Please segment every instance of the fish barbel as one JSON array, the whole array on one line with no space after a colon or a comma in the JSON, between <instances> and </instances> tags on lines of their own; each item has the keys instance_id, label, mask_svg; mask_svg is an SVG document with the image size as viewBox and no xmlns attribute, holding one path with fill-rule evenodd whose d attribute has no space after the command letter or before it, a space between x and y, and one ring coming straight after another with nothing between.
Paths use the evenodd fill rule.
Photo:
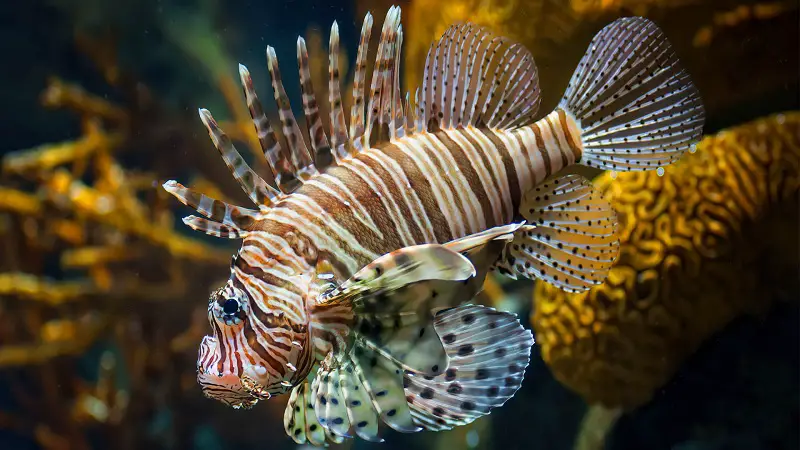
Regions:
<instances>
[{"instance_id":1,"label":"fish barbel","mask_svg":"<svg viewBox=\"0 0 800 450\"><path fill-rule=\"evenodd\" d=\"M280 142L256 94L249 70L240 65L240 76L257 135L276 183L273 187L251 169L206 109L199 113L216 148L257 209L226 204L168 180L163 187L201 215L183 219L189 227L219 237L242 239L242 247L232 259L229 282L211 295L207 312L213 335L203 338L198 357L198 380L205 395L240 409L275 395L291 392L284 419L286 431L295 441L321 445L354 436L379 441L383 425L399 431L442 430L469 423L510 399L521 385L534 340L515 315L471 303L489 271L547 282L574 293L603 282L616 258L619 246L614 211L587 179L563 170L577 164L618 171L655 169L673 163L700 138L705 116L699 95L660 29L647 19L635 17L616 20L596 35L572 76L558 108L536 121L540 100L537 67L525 47L469 23L453 25L429 48L422 87L413 96L401 96L398 79L403 34L398 6L390 8L382 28L368 96L366 82L368 50L373 18L366 14L357 55L350 120L347 124L340 89L338 24L331 28L329 70L329 132L325 130L312 84L305 41L298 39L297 51L307 134L301 131L290 106L273 48L267 47L267 63L285 142Z\"/></svg>"}]
</instances>

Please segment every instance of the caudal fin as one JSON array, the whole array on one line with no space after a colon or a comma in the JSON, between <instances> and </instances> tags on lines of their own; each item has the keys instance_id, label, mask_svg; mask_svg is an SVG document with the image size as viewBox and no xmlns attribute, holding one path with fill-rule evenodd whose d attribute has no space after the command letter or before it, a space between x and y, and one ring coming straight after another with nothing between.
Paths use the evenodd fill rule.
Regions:
<instances>
[{"instance_id":1,"label":"caudal fin","mask_svg":"<svg viewBox=\"0 0 800 450\"><path fill-rule=\"evenodd\" d=\"M650 170L673 163L695 144L701 136L705 115L699 93L680 64L663 32L649 20L639 17L619 19L607 26L595 36L573 75L559 106L573 115L580 127L584 154L580 162L588 166L619 171Z\"/></svg>"}]
</instances>

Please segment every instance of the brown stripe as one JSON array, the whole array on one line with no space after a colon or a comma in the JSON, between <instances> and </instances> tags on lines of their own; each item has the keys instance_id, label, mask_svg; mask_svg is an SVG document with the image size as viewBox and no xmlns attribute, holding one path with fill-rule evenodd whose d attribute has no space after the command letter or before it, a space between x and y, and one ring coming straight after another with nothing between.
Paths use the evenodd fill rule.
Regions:
<instances>
[{"instance_id":1,"label":"brown stripe","mask_svg":"<svg viewBox=\"0 0 800 450\"><path fill-rule=\"evenodd\" d=\"M222 374L227 352L227 341L224 334L220 328L218 324L217 320L210 320L213 330L213 334L217 339L217 348L220 354L220 357L217 363L217 370L218 374Z\"/></svg>"},{"instance_id":2,"label":"brown stripe","mask_svg":"<svg viewBox=\"0 0 800 450\"><path fill-rule=\"evenodd\" d=\"M544 162L545 172L545 179L551 175L551 167L550 158L548 153L545 148L543 140L541 134L541 130L538 122L531 125L531 128L534 134L535 138L535 145L538 150L543 158Z\"/></svg>"},{"instance_id":3,"label":"brown stripe","mask_svg":"<svg viewBox=\"0 0 800 450\"><path fill-rule=\"evenodd\" d=\"M259 267L253 266L246 262L243 257L238 254L234 261L234 265L245 274L253 277L263 282L268 285L279 286L299 297L303 298L303 292L297 288L294 284L265 271ZM224 299L220 299L219 302L224 302Z\"/></svg>"},{"instance_id":4,"label":"brown stripe","mask_svg":"<svg viewBox=\"0 0 800 450\"><path fill-rule=\"evenodd\" d=\"M557 146L559 155L561 155L561 166L555 171L557 172L565 167L569 164L568 160L563 148L561 148L561 144L558 139L558 126L553 121L552 114L549 114L545 117L545 121L550 128L550 133L553 137L553 141Z\"/></svg>"},{"instance_id":5,"label":"brown stripe","mask_svg":"<svg viewBox=\"0 0 800 450\"><path fill-rule=\"evenodd\" d=\"M568 165L568 160L563 148L559 141L557 133L558 128L559 128L557 124L553 122L552 114L546 117L546 122L550 128L551 135L553 136L553 140L558 149L559 153L561 157L561 165L556 171L556 172L562 169Z\"/></svg>"},{"instance_id":6,"label":"brown stripe","mask_svg":"<svg viewBox=\"0 0 800 450\"><path fill-rule=\"evenodd\" d=\"M247 343L251 350L267 365L280 375L281 378L285 376L285 372L287 369L283 362L276 359L263 347L260 344L257 339L257 333L253 327L249 320L245 320L242 329ZM264 337L268 336L265 332Z\"/></svg>"},{"instance_id":7,"label":"brown stripe","mask_svg":"<svg viewBox=\"0 0 800 450\"><path fill-rule=\"evenodd\" d=\"M525 143L521 133L519 132L510 133L516 140L521 150L524 155L525 161L527 165L532 178L529 185L523 188L523 191L527 192L530 188L537 185L539 180L536 180L536 174L534 170L533 159L529 153L529 150ZM515 204L515 208L518 209L519 204Z\"/></svg>"},{"instance_id":8,"label":"brown stripe","mask_svg":"<svg viewBox=\"0 0 800 450\"><path fill-rule=\"evenodd\" d=\"M462 219L462 224L466 231L467 225L463 219L467 217L466 205L464 201L460 199L458 193L461 189L456 186L450 175L444 175L450 171L447 162L440 157L441 149L434 147L434 144L429 144L423 140L418 140L420 146L433 164L435 173L431 176L437 176L446 183L447 187L452 194L455 204ZM436 139L435 133L425 136L429 139Z\"/></svg>"},{"instance_id":9,"label":"brown stripe","mask_svg":"<svg viewBox=\"0 0 800 450\"><path fill-rule=\"evenodd\" d=\"M481 162L483 166L487 171L491 179L492 185L490 186L484 186L485 191L492 189L498 192L500 191L500 185L496 175L491 168L489 158L483 150L481 143L466 132L462 132L461 136L466 139L475 150L481 159ZM501 202L501 212L503 207Z\"/></svg>"},{"instance_id":10,"label":"brown stripe","mask_svg":"<svg viewBox=\"0 0 800 450\"><path fill-rule=\"evenodd\" d=\"M439 132L436 136L447 148L458 165L459 173L463 175L467 181L473 193L478 200L482 211L487 228L499 225L494 223L493 209L487 195L486 189L483 184L476 170L473 166L465 151L457 142L453 140L444 132ZM466 133L462 133L462 138Z\"/></svg>"},{"instance_id":11,"label":"brown stripe","mask_svg":"<svg viewBox=\"0 0 800 450\"><path fill-rule=\"evenodd\" d=\"M251 306L250 308L255 318L259 320L265 327L272 329L282 329L289 332L296 333L304 333L308 326L302 324L297 324L292 322L284 316L278 316L270 312L271 308L267 307L262 298L255 299L253 294L238 277L234 277L233 283L236 288L245 293ZM288 280L280 284L276 283L270 283L270 285L279 286L287 286ZM302 300L303 296L298 296L298 300Z\"/></svg>"},{"instance_id":12,"label":"brown stripe","mask_svg":"<svg viewBox=\"0 0 800 450\"><path fill-rule=\"evenodd\" d=\"M515 205L519 204L522 195L516 170L513 159L504 142L491 131L487 131L477 130L489 139L493 144L495 148L500 155L505 169L507 179L509 186L512 204ZM509 206L502 202L505 212L504 217L511 221L515 214L515 210L508 210Z\"/></svg>"},{"instance_id":13,"label":"brown stripe","mask_svg":"<svg viewBox=\"0 0 800 450\"><path fill-rule=\"evenodd\" d=\"M422 171L411 158L404 154L404 152L394 144L388 144L378 149L396 161L401 167L410 184L410 188L417 194L420 199L428 219L432 225L435 238L439 243L448 242L454 238L446 219L439 206L433 193L433 188L429 178L424 175Z\"/></svg>"},{"instance_id":14,"label":"brown stripe","mask_svg":"<svg viewBox=\"0 0 800 450\"><path fill-rule=\"evenodd\" d=\"M328 172L348 188L350 192L363 206L367 214L379 230L397 230L400 226L393 221L386 207L376 193L362 177L357 172L359 168L350 166L340 166ZM382 236L376 234L360 222L353 213L353 207L345 205L337 201L338 207L334 208L325 207L332 219L348 230L358 240L360 244L370 249L373 253L382 254L394 249L402 247L403 243L396 232L384 232ZM356 157L360 162L364 162L363 158ZM327 182L325 186L332 187ZM334 197L326 195L327 199ZM354 257L353 253L348 253Z\"/></svg>"},{"instance_id":15,"label":"brown stripe","mask_svg":"<svg viewBox=\"0 0 800 450\"><path fill-rule=\"evenodd\" d=\"M561 127L567 139L566 139L569 145L574 157L574 161L579 161L582 155L581 147L579 144L580 138L573 135L571 131L571 127L568 126L568 119L564 110L558 107L556 111L557 111Z\"/></svg>"},{"instance_id":16,"label":"brown stripe","mask_svg":"<svg viewBox=\"0 0 800 450\"><path fill-rule=\"evenodd\" d=\"M386 167L382 166L379 162L371 158L363 157L363 153L355 156L369 166L388 188L390 192L381 192L384 197L390 196L400 211L402 219L410 231L414 240L414 243L403 243L406 245L401 245L395 248L400 248L409 245L425 243L424 233L418 224L412 219L412 215L411 206L403 196L400 190L406 188L397 185ZM396 230L400 227L394 229Z\"/></svg>"}]
</instances>

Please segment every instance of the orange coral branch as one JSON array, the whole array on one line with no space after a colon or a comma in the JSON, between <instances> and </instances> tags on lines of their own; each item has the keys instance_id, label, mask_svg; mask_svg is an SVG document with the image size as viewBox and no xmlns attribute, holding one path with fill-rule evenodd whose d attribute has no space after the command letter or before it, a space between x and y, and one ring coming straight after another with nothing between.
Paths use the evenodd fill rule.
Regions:
<instances>
[{"instance_id":1,"label":"orange coral branch","mask_svg":"<svg viewBox=\"0 0 800 450\"><path fill-rule=\"evenodd\" d=\"M0 296L15 296L52 305L57 305L78 300L93 291L92 283L82 282L58 282L24 273L0 273Z\"/></svg>"},{"instance_id":2,"label":"orange coral branch","mask_svg":"<svg viewBox=\"0 0 800 450\"><path fill-rule=\"evenodd\" d=\"M13 189L7 188L0 186L0 211L4 211L13 212L17 214L29 216L38 216L42 209L41 204L37 196Z\"/></svg>"},{"instance_id":3,"label":"orange coral branch","mask_svg":"<svg viewBox=\"0 0 800 450\"><path fill-rule=\"evenodd\" d=\"M126 111L101 98L88 93L79 86L66 83L56 77L54 77L49 80L48 86L42 95L41 101L46 107L61 108L67 108L78 112L87 116L97 117L107 119L117 123L126 123L128 120L128 115Z\"/></svg>"}]
</instances>

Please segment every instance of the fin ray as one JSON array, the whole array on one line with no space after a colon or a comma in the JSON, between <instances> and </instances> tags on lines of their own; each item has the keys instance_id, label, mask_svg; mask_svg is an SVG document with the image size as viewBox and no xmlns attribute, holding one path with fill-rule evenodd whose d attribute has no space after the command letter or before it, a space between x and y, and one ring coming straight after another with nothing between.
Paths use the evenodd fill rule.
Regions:
<instances>
[{"instance_id":1,"label":"fin ray","mask_svg":"<svg viewBox=\"0 0 800 450\"><path fill-rule=\"evenodd\" d=\"M250 167L235 147L232 141L220 128L209 111L205 109L199 109L199 115L215 146L222 156L231 173L254 204L262 208L268 207L279 195L277 191L267 183L254 171Z\"/></svg>"},{"instance_id":2,"label":"fin ray","mask_svg":"<svg viewBox=\"0 0 800 450\"><path fill-rule=\"evenodd\" d=\"M436 318L435 327L445 345L451 363L445 372L435 377L422 377L416 374L406 373L404 377L407 397L415 422L429 430L444 430L469 423L502 405L516 393L522 382L525 370L529 362L533 339L529 330L525 330L514 315L483 306L464 305L439 313Z\"/></svg>"},{"instance_id":3,"label":"fin ray","mask_svg":"<svg viewBox=\"0 0 800 450\"><path fill-rule=\"evenodd\" d=\"M653 169L673 163L699 139L703 128L705 113L698 91L682 67L663 32L649 20L637 17L619 19L607 26L595 36L573 75L559 106L574 116L581 131L583 150L582 164L603 169L624 171Z\"/></svg>"},{"instance_id":4,"label":"fin ray","mask_svg":"<svg viewBox=\"0 0 800 450\"><path fill-rule=\"evenodd\" d=\"M424 81L421 94L422 104L417 106L421 124L429 132L461 126L472 126L502 129L510 129L532 121L538 110L540 99L537 69L532 56L523 46L507 39L494 36L486 30L475 25L467 23L450 26L438 41L434 42L429 49L426 60Z\"/></svg>"},{"instance_id":5,"label":"fin ray","mask_svg":"<svg viewBox=\"0 0 800 450\"><path fill-rule=\"evenodd\" d=\"M616 215L610 205L588 180L578 175L571 174L559 177L552 177L524 195L519 211L529 224L519 230L511 244L507 246L497 267L512 274L519 274L529 278L539 278L570 292L581 292L604 281L619 252L619 241L616 233L617 223Z\"/></svg>"},{"instance_id":6,"label":"fin ray","mask_svg":"<svg viewBox=\"0 0 800 450\"><path fill-rule=\"evenodd\" d=\"M367 68L367 56L373 20L372 15L368 12L365 17L362 26L355 67L353 90L353 103L351 107L350 136L351 142L351 146L356 153L365 147L364 135L365 131L365 117L364 112L365 104L365 83Z\"/></svg>"},{"instance_id":7,"label":"fin ray","mask_svg":"<svg viewBox=\"0 0 800 450\"><path fill-rule=\"evenodd\" d=\"M331 145L337 162L341 162L348 154L349 139L341 95L341 91L339 61L339 52L340 42L338 24L335 20L332 25L329 43L329 92L331 135Z\"/></svg>"},{"instance_id":8,"label":"fin ray","mask_svg":"<svg viewBox=\"0 0 800 450\"><path fill-rule=\"evenodd\" d=\"M284 136L288 145L289 156L296 171L295 175L299 181L303 181L318 173L299 127L292 111L289 99L284 88L277 58L273 47L268 46L266 52L268 69L271 79L275 101L277 106Z\"/></svg>"},{"instance_id":9,"label":"fin ray","mask_svg":"<svg viewBox=\"0 0 800 450\"><path fill-rule=\"evenodd\" d=\"M319 105L317 101L312 82L310 73L308 52L306 46L305 40L299 36L297 43L297 52L301 91L304 114L306 119L306 123L313 153L313 159L316 169L322 171L336 163L335 162L321 119Z\"/></svg>"},{"instance_id":10,"label":"fin ray","mask_svg":"<svg viewBox=\"0 0 800 450\"><path fill-rule=\"evenodd\" d=\"M285 194L293 192L298 186L295 174L295 169L287 157L267 116L254 88L252 78L249 71L245 66L240 64L239 69L240 79L250 114L262 152L272 172L276 183L281 192Z\"/></svg>"}]
</instances>

